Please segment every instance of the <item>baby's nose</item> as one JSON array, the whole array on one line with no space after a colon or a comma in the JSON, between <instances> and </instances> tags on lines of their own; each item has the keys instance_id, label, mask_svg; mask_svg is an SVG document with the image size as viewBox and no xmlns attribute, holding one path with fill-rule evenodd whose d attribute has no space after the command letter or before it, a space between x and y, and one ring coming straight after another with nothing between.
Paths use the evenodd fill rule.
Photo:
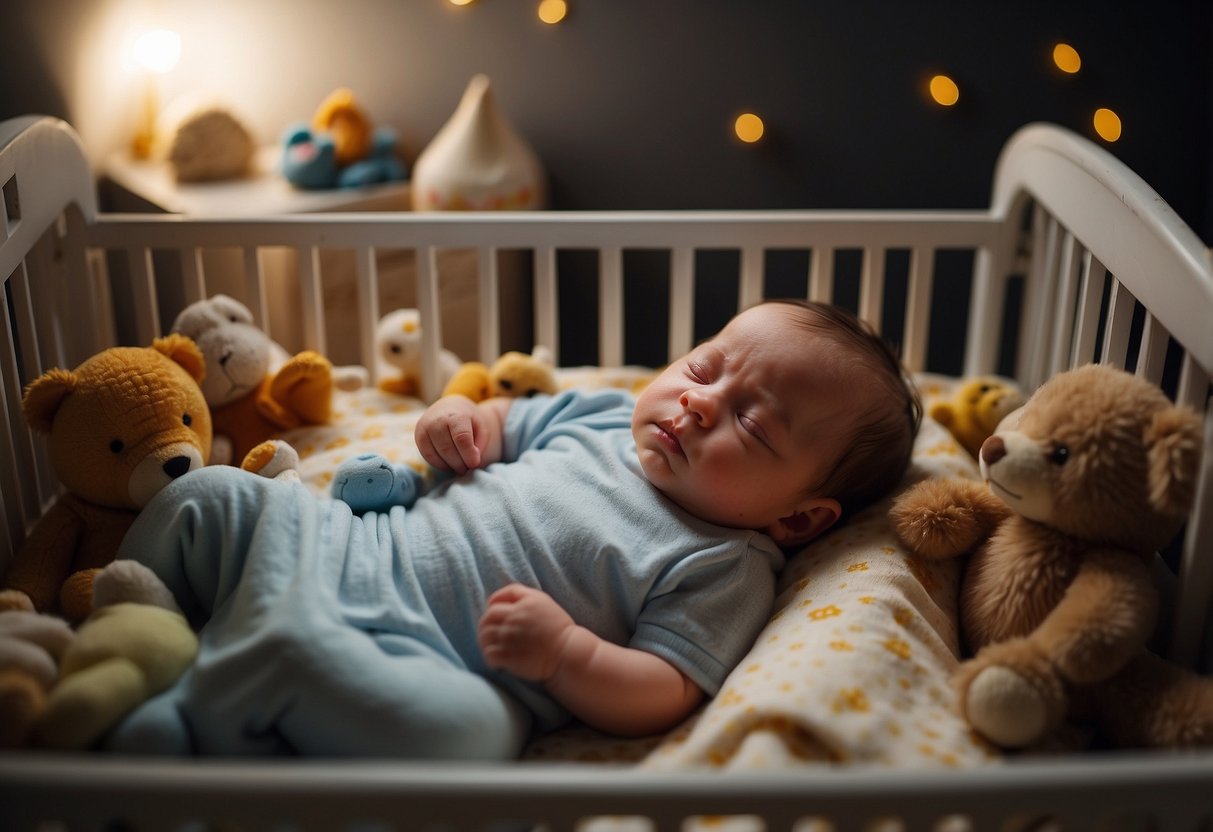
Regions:
<instances>
[{"instance_id":1,"label":"baby's nose","mask_svg":"<svg viewBox=\"0 0 1213 832\"><path fill-rule=\"evenodd\" d=\"M692 389L683 393L680 399L682 406L695 420L700 427L709 427L715 420L716 406L712 396L705 391L698 389Z\"/></svg>"}]
</instances>

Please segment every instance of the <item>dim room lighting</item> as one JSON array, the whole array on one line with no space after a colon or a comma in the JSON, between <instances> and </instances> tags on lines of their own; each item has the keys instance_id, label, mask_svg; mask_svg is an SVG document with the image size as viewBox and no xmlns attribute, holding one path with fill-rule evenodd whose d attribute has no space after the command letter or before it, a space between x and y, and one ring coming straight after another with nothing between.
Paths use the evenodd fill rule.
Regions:
<instances>
[{"instance_id":1,"label":"dim room lighting","mask_svg":"<svg viewBox=\"0 0 1213 832\"><path fill-rule=\"evenodd\" d=\"M761 118L751 113L744 113L737 118L734 125L734 130L739 139L747 143L753 143L758 141L764 133L764 124Z\"/></svg>"},{"instance_id":2,"label":"dim room lighting","mask_svg":"<svg viewBox=\"0 0 1213 832\"><path fill-rule=\"evenodd\" d=\"M1105 108L1098 108L1095 113L1093 119L1094 129L1101 138L1108 142L1115 142L1121 137L1122 127L1120 117L1112 110Z\"/></svg>"},{"instance_id":3,"label":"dim room lighting","mask_svg":"<svg viewBox=\"0 0 1213 832\"><path fill-rule=\"evenodd\" d=\"M541 20L548 24L554 24L558 23L564 19L568 12L568 8L566 0L542 0L538 7L538 15Z\"/></svg>"},{"instance_id":4,"label":"dim room lighting","mask_svg":"<svg viewBox=\"0 0 1213 832\"><path fill-rule=\"evenodd\" d=\"M1064 72L1070 74L1074 74L1078 72L1081 66L1081 59L1076 49L1072 46L1063 42L1059 42L1054 46L1052 56L1054 62L1057 67Z\"/></svg>"},{"instance_id":5,"label":"dim room lighting","mask_svg":"<svg viewBox=\"0 0 1213 832\"><path fill-rule=\"evenodd\" d=\"M929 91L933 100L942 106L951 106L957 104L959 97L959 90L957 84L947 75L940 74L932 77L929 83Z\"/></svg>"},{"instance_id":6,"label":"dim room lighting","mask_svg":"<svg viewBox=\"0 0 1213 832\"><path fill-rule=\"evenodd\" d=\"M474 0L448 0L452 5L459 6L466 6L471 4Z\"/></svg>"}]
</instances>

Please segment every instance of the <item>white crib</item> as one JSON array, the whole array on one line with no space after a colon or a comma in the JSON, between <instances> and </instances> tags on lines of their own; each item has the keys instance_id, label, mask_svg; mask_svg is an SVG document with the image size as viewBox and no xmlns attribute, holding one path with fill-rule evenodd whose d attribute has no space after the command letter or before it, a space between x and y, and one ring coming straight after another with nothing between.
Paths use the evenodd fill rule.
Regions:
<instances>
[{"instance_id":1,"label":"white crib","mask_svg":"<svg viewBox=\"0 0 1213 832\"><path fill-rule=\"evenodd\" d=\"M490 360L501 352L498 253L528 251L533 265L533 339L559 356L562 330L587 324L560 320L558 252L576 249L596 252L598 364L618 366L625 358L625 252L661 250L668 258L668 355L680 354L696 339L697 251L725 249L737 252L736 309L763 298L770 252L788 250L804 254L806 296L831 301L841 286L835 256L859 257L856 311L879 328L897 331L908 368L925 371L936 303L933 281L940 252L971 252L968 311L943 304L950 314L966 314L963 373L995 372L1012 344L1015 377L1028 390L1061 369L1095 360L1129 367L1205 415L1205 448L1213 447L1213 412L1208 407L1213 354L1213 263L1198 238L1143 181L1107 152L1060 128L1035 124L1015 133L998 162L989 210L941 212L815 211L708 213L361 214L194 220L176 216L99 214L93 177L72 128L57 120L29 116L0 124L0 274L5 280L0 350L1 568L57 489L43 450L26 429L19 407L23 385L50 366L71 366L118 340L150 344L179 306L209 294L203 252L230 247L242 252L245 302L264 327L271 303L261 253L282 248L295 252L304 345L325 352L340 338L355 338L365 366L373 367L373 324L379 317L377 251L415 250L417 304L422 312L427 393L435 393L441 332L440 251L463 248L477 253L479 358ZM1007 828L1019 819L1049 817L1064 829L1104 828L1109 819L1159 830L1213 827L1213 754L1087 754L1047 761L1019 760L979 770L937 773L836 768L773 775L659 774L601 765L167 761L25 751L0 754L0 827L177 829L190 821L215 817L240 829L299 828L485 829L515 823L569 831L593 816L640 816L650 829L674 830L693 817L750 829L861 829L890 818L898 829ZM1213 455L1207 452L1178 563L1171 621L1165 621L1172 660L1211 672L1213 663ZM325 325L320 252L353 249L358 283L358 332L331 332ZM153 269L153 253L174 252L171 280ZM130 279L126 292L110 291L114 264ZM1009 291L1018 299L1015 315L1004 314Z\"/></svg>"}]
</instances>

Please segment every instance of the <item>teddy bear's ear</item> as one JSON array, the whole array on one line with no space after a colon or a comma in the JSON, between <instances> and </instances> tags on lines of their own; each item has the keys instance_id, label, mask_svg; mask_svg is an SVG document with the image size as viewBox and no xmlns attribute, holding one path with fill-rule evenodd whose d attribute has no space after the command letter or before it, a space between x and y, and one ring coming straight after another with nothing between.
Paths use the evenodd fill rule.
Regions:
<instances>
[{"instance_id":1,"label":"teddy bear's ear","mask_svg":"<svg viewBox=\"0 0 1213 832\"><path fill-rule=\"evenodd\" d=\"M1200 419L1195 412L1185 407L1169 407L1155 414L1145 431L1144 439L1148 448L1149 470L1149 500L1153 509L1167 516L1181 517L1188 511L1192 500L1201 446Z\"/></svg>"},{"instance_id":2,"label":"teddy bear's ear","mask_svg":"<svg viewBox=\"0 0 1213 832\"><path fill-rule=\"evenodd\" d=\"M203 380L205 373L205 359L200 349L192 339L179 333L172 333L164 337L153 340L152 347L181 366L199 383Z\"/></svg>"},{"instance_id":3,"label":"teddy bear's ear","mask_svg":"<svg viewBox=\"0 0 1213 832\"><path fill-rule=\"evenodd\" d=\"M56 414L64 399L76 388L78 381L77 375L71 371L55 368L40 376L27 386L23 400L23 411L27 422L34 431L41 434L49 434Z\"/></svg>"}]
</instances>

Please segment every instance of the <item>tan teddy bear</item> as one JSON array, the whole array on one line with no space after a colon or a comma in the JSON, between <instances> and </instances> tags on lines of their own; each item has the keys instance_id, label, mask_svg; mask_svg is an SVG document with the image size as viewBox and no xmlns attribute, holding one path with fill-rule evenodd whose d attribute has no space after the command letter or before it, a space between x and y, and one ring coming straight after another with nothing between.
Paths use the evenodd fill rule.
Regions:
<instances>
[{"instance_id":1,"label":"tan teddy bear","mask_svg":"<svg viewBox=\"0 0 1213 832\"><path fill-rule=\"evenodd\" d=\"M962 662L953 679L963 714L982 735L1005 748L1036 746L1053 740L1067 718L1093 721L1107 742L1120 747L1213 745L1213 679L1203 679L1155 656L1145 648L1156 621L1158 601L1150 566L1156 552L1178 532L1190 506L1200 451L1200 420L1190 409L1174 406L1156 387L1128 373L1100 364L1059 374L1042 387L982 445L979 459L985 482L927 479L897 498L890 514L899 537L920 557L945 558L969 553L960 596L961 633L972 658Z\"/></svg>"},{"instance_id":2,"label":"tan teddy bear","mask_svg":"<svg viewBox=\"0 0 1213 832\"><path fill-rule=\"evenodd\" d=\"M34 432L46 435L51 467L66 491L35 525L11 562L0 597L0 609L29 609L57 611L74 623L84 619L91 610L92 582L97 571L112 561L121 541L139 511L157 491L177 477L204 465L211 451L211 419L199 385L204 373L203 355L191 340L177 334L156 340L151 347L113 347L90 358L73 370L53 369L31 382L23 399L24 414Z\"/></svg>"}]
</instances>

